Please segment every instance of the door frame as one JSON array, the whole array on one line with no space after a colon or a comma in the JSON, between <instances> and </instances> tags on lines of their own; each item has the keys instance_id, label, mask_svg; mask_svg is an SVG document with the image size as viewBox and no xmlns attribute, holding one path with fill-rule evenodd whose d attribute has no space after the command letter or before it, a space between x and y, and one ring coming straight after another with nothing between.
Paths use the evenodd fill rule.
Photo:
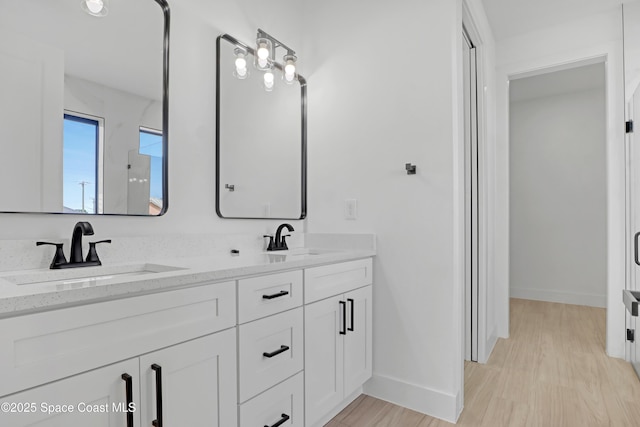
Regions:
<instances>
[{"instance_id":1,"label":"door frame","mask_svg":"<svg viewBox=\"0 0 640 427\"><path fill-rule=\"evenodd\" d=\"M604 62L606 79L605 85L606 109L606 148L607 228L606 351L609 356L621 358L625 357L625 308L621 302L626 276L626 255L627 249L626 228L626 158L624 144L624 103L620 101L624 95L622 71L622 50L619 43L611 42L582 49L513 62L497 68L497 129L495 153L495 182L496 202L494 222L496 226L494 240L495 261L493 278L496 289L496 309L498 337L509 338L509 128L509 80L596 62Z\"/></svg>"},{"instance_id":2,"label":"door frame","mask_svg":"<svg viewBox=\"0 0 640 427\"><path fill-rule=\"evenodd\" d=\"M462 1L462 26L460 34L462 42L464 43L462 32L465 31L473 43L476 50L476 95L478 176L477 213L478 217L477 292L477 323L476 331L477 351L477 362L486 363L494 346L497 337L488 334L488 312L487 308L488 294L487 289L489 265L489 254L490 250L488 237L490 233L489 222L490 215L489 208L489 182L487 173L489 169L487 145L487 123L488 119L487 110L488 102L486 90L487 86L487 77L484 70L487 59L486 47L467 1ZM467 313L467 306L463 303L463 325L466 325ZM464 328L462 333L465 343L469 339ZM466 293L466 283L463 292L463 297ZM463 266L466 267L466 257L463 262ZM464 157L464 151L460 154ZM463 345L463 356L465 347Z\"/></svg>"}]
</instances>

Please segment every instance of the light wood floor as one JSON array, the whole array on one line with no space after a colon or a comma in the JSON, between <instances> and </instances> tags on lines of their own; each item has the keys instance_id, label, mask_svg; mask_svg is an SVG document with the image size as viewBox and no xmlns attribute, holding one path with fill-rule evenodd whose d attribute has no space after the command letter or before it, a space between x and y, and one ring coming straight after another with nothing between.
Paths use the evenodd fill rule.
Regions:
<instances>
[{"instance_id":1,"label":"light wood floor","mask_svg":"<svg viewBox=\"0 0 640 427\"><path fill-rule=\"evenodd\" d=\"M500 338L487 365L471 363L465 364L465 408L458 421L458 426L495 427L533 427L640 426L640 383L630 365L622 360L607 357L605 353L605 309L515 299L511 299L511 337L506 340ZM368 396L362 395L333 419L327 427L436 427L453 425Z\"/></svg>"}]
</instances>

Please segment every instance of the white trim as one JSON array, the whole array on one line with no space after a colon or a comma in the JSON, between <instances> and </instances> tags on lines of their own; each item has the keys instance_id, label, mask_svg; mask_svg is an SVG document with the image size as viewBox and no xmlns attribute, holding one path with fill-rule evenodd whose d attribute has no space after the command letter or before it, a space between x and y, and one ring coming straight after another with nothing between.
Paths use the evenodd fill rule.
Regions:
<instances>
[{"instance_id":1,"label":"white trim","mask_svg":"<svg viewBox=\"0 0 640 427\"><path fill-rule=\"evenodd\" d=\"M365 394L380 399L450 422L455 423L462 409L461 393L452 394L404 382L397 379L375 374L365 385L364 390Z\"/></svg>"},{"instance_id":2,"label":"white trim","mask_svg":"<svg viewBox=\"0 0 640 427\"><path fill-rule=\"evenodd\" d=\"M606 295L564 292L552 290L542 289L510 288L510 297L515 298L569 304L595 307L606 308Z\"/></svg>"},{"instance_id":3,"label":"white trim","mask_svg":"<svg viewBox=\"0 0 640 427\"><path fill-rule=\"evenodd\" d=\"M488 126L488 102L485 90L487 86L487 77L485 72L486 56L485 40L481 37L475 17L478 12L472 11L469 2L464 0L462 10L462 21L465 28L474 43L476 48L477 88L477 106L478 172L478 261L478 310L477 341L478 345L477 356L479 363L486 363L492 351L496 340L490 339L488 332L488 292L487 288L489 281L489 260L493 257L490 252L492 247L489 243L490 230L489 219L492 215L490 199L491 193L489 185Z\"/></svg>"}]
</instances>

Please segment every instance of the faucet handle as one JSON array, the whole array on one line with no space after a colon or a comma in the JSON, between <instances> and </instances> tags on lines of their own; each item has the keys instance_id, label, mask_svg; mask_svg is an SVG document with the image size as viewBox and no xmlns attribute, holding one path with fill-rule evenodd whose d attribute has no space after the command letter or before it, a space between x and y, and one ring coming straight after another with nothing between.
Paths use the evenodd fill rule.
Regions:
<instances>
[{"instance_id":1,"label":"faucet handle","mask_svg":"<svg viewBox=\"0 0 640 427\"><path fill-rule=\"evenodd\" d=\"M112 243L111 239L105 239L107 240L103 240L94 242L89 242L89 251L86 258L86 262L94 262L98 264L96 265L101 265L101 262L98 256L96 249L96 244L107 243Z\"/></svg>"},{"instance_id":2,"label":"faucet handle","mask_svg":"<svg viewBox=\"0 0 640 427\"><path fill-rule=\"evenodd\" d=\"M36 242L36 246L49 245L56 246L56 251L54 255L53 259L50 265L50 269L55 269L62 265L67 264L67 261L63 249L63 243L55 243L40 241Z\"/></svg>"},{"instance_id":3,"label":"faucet handle","mask_svg":"<svg viewBox=\"0 0 640 427\"><path fill-rule=\"evenodd\" d=\"M272 235L265 235L262 237L267 238L267 237L270 239L266 250L269 251L275 250L274 249L274 236Z\"/></svg>"},{"instance_id":4,"label":"faucet handle","mask_svg":"<svg viewBox=\"0 0 640 427\"><path fill-rule=\"evenodd\" d=\"M281 236L281 249L284 250L288 250L288 246L285 238L290 236L292 235L289 234Z\"/></svg>"}]
</instances>

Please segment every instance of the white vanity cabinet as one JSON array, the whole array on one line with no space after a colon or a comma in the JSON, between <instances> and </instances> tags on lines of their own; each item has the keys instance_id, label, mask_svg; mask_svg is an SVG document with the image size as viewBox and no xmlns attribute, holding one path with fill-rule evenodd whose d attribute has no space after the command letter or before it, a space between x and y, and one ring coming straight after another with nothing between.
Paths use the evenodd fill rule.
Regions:
<instances>
[{"instance_id":1,"label":"white vanity cabinet","mask_svg":"<svg viewBox=\"0 0 640 427\"><path fill-rule=\"evenodd\" d=\"M33 313L0 318L0 403L9 403L9 412L0 411L0 427L128 427L151 426L173 427L194 426L223 427L316 427L354 395L371 376L372 304L372 259L367 258L306 268L299 264L297 269L248 277L237 277L222 283L208 283ZM129 402L136 411L125 412Z\"/></svg>"},{"instance_id":2,"label":"white vanity cabinet","mask_svg":"<svg viewBox=\"0 0 640 427\"><path fill-rule=\"evenodd\" d=\"M0 399L16 407L16 413L0 413L0 425L10 427L46 426L51 427L125 427L152 426L154 421L162 420L158 425L171 426L200 425L206 422L208 426L224 427L237 425L237 414L234 408L235 404L236 365L235 358L235 329L230 329L132 359L77 375ZM31 404L29 413L24 413L25 404ZM130 404L133 411L129 414L126 410Z\"/></svg>"},{"instance_id":3,"label":"white vanity cabinet","mask_svg":"<svg viewBox=\"0 0 640 427\"><path fill-rule=\"evenodd\" d=\"M9 411L1 410L0 415L0 425L8 427L29 427L33 426L62 427L129 427L127 423L127 414L122 406L115 407L112 405L127 404L126 384L122 376L129 375L132 382L132 400L140 403L139 382L139 364L137 358L125 361L9 396L0 399L3 404L8 406ZM138 411L131 414L135 426L141 425Z\"/></svg>"},{"instance_id":4,"label":"white vanity cabinet","mask_svg":"<svg viewBox=\"0 0 640 427\"><path fill-rule=\"evenodd\" d=\"M240 426L271 426L304 427L303 369L304 363L303 277L302 270L293 271L239 280L238 285L238 338L239 394L238 398Z\"/></svg>"},{"instance_id":5,"label":"white vanity cabinet","mask_svg":"<svg viewBox=\"0 0 640 427\"><path fill-rule=\"evenodd\" d=\"M372 312L371 259L361 260L313 268L305 270L305 361L305 415L307 427L313 427L363 385L372 375Z\"/></svg>"},{"instance_id":6,"label":"white vanity cabinet","mask_svg":"<svg viewBox=\"0 0 640 427\"><path fill-rule=\"evenodd\" d=\"M3 332L0 336L0 400L23 410L24 403L36 403L35 412L15 414L0 412L0 425L10 427L34 426L75 427L132 427L151 425L151 421L157 419L157 403L161 397L164 426L209 424L218 427L226 427L238 424L235 404L237 385L236 372L235 281L201 286L2 319L0 325ZM112 405L133 403L137 409L129 418ZM58 405L50 415L42 411L42 403ZM59 412L74 406L74 413ZM159 372L152 369L155 364L161 368ZM158 378L162 395L158 394ZM127 398L127 387L132 391ZM97 412L87 413L95 407Z\"/></svg>"}]
</instances>

